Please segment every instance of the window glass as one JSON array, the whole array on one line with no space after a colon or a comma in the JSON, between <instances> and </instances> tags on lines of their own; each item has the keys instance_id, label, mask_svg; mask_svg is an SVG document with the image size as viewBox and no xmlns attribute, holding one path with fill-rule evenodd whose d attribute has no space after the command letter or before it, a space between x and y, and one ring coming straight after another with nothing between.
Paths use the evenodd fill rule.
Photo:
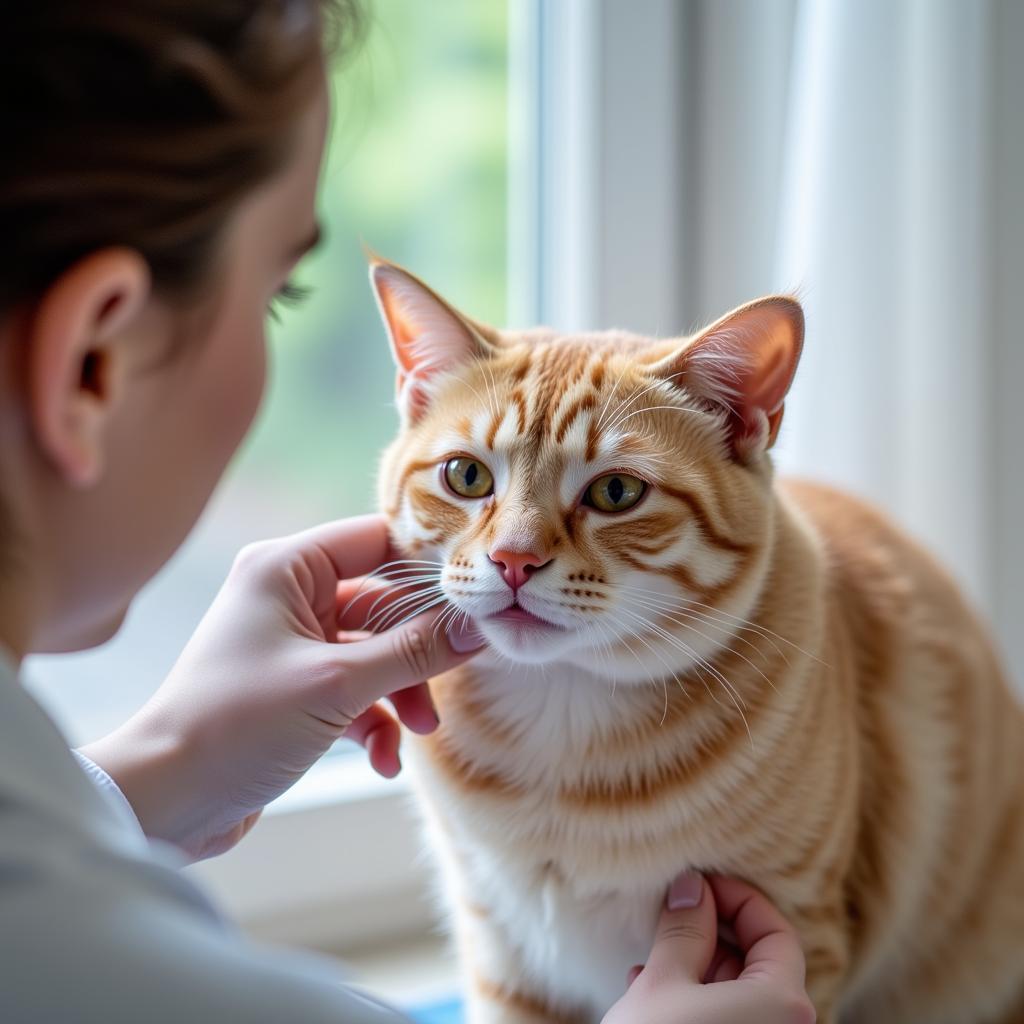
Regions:
<instances>
[{"instance_id":1,"label":"window glass","mask_svg":"<svg viewBox=\"0 0 1024 1024\"><path fill-rule=\"evenodd\" d=\"M473 316L501 324L506 313L507 105L507 6L505 0L377 0L364 49L334 72L335 122L322 184L320 208L328 240L296 274L296 282L313 290L299 308L283 309L271 330L272 377L261 418L186 546L138 599L121 634L105 647L82 655L30 658L26 679L77 744L109 731L136 709L158 685L221 583L237 550L250 540L298 530L323 520L372 510L375 506L375 465L396 426L392 397L394 369L367 279L364 246L407 266Z\"/></svg>"}]
</instances>

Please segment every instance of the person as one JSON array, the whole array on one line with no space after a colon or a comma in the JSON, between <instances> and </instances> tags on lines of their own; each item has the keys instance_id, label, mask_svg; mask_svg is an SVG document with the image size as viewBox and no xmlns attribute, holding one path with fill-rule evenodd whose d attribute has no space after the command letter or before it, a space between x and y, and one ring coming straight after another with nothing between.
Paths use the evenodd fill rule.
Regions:
<instances>
[{"instance_id":1,"label":"person","mask_svg":"<svg viewBox=\"0 0 1024 1024\"><path fill-rule=\"evenodd\" d=\"M6 151L0 166L0 705L0 1016L5 1022L395 1021L401 1014L341 984L330 960L262 948L244 939L178 869L188 860L220 854L245 837L267 803L289 787L343 734L360 742L381 774L398 772L399 720L420 733L437 727L426 679L471 658L479 642L471 630L435 637L429 615L379 635L338 643L359 578L390 558L386 523L372 515L333 523L246 547L169 677L143 709L114 733L75 753L17 680L21 659L32 651L79 651L115 634L135 594L183 542L254 417L264 387L266 307L318 234L314 203L328 117L325 53L353 46L361 16L353 0L124 0L113 3L37 0L7 10L0 78ZM688 1021L798 1022L814 1019L803 991L803 959L791 928L758 892L739 882L684 874L670 890L653 951L607 1019L612 1024ZM728 923L729 944L718 944L718 918Z\"/></svg>"}]
</instances>

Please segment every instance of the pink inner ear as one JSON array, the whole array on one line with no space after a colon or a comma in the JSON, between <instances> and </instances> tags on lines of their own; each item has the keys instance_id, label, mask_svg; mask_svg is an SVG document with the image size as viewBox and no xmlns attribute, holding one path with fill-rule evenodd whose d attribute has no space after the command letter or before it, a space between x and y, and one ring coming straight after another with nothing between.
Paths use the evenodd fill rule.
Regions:
<instances>
[{"instance_id":1,"label":"pink inner ear","mask_svg":"<svg viewBox=\"0 0 1024 1024\"><path fill-rule=\"evenodd\" d=\"M382 314L388 326L396 360L404 373L411 373L415 366L412 347L415 337L415 326L408 314L399 292L397 272L385 265L377 264L371 269L371 276Z\"/></svg>"},{"instance_id":2,"label":"pink inner ear","mask_svg":"<svg viewBox=\"0 0 1024 1024\"><path fill-rule=\"evenodd\" d=\"M682 352L685 373L683 378L694 393L729 410L734 451L744 458L756 451L772 445L781 423L783 403L791 384L802 347L803 315L796 301L781 297L764 300L739 309L711 327Z\"/></svg>"},{"instance_id":3,"label":"pink inner ear","mask_svg":"<svg viewBox=\"0 0 1024 1024\"><path fill-rule=\"evenodd\" d=\"M776 317L772 317L772 323L765 326L758 342L754 344L752 351L753 358L750 375L744 383L748 386L743 388L748 403L762 410L769 416L780 408L790 387L800 353L799 334L794 334L793 325Z\"/></svg>"}]
</instances>

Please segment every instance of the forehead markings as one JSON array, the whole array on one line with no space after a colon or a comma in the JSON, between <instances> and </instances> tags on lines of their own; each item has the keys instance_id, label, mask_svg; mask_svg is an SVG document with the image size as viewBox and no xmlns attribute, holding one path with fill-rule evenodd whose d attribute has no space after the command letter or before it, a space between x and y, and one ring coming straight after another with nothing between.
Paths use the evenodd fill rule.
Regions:
<instances>
[{"instance_id":1,"label":"forehead markings","mask_svg":"<svg viewBox=\"0 0 1024 1024\"><path fill-rule=\"evenodd\" d=\"M533 421L529 427L529 432L536 444L540 443L550 426L550 421L563 395L579 375L581 353L572 346L552 344L537 350L530 382L530 390L533 401Z\"/></svg>"},{"instance_id":2,"label":"forehead markings","mask_svg":"<svg viewBox=\"0 0 1024 1024\"><path fill-rule=\"evenodd\" d=\"M513 391L511 395L511 399L516 408L518 432L521 434L525 433L527 420L527 407L526 400L521 388L517 386Z\"/></svg>"},{"instance_id":3,"label":"forehead markings","mask_svg":"<svg viewBox=\"0 0 1024 1024\"><path fill-rule=\"evenodd\" d=\"M597 403L596 395L591 391L574 398L554 428L553 433L555 442L561 444L577 417L587 410L593 410Z\"/></svg>"},{"instance_id":4,"label":"forehead markings","mask_svg":"<svg viewBox=\"0 0 1024 1024\"><path fill-rule=\"evenodd\" d=\"M507 410L499 408L493 414L491 418L490 424L485 435L484 443L489 450L493 450L496 436L500 427L506 416Z\"/></svg>"}]
</instances>

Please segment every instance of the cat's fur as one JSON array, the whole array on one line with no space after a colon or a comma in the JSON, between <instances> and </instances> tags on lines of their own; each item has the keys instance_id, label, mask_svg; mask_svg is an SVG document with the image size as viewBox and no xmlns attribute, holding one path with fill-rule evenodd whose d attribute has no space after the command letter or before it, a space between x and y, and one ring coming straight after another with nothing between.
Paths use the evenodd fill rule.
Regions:
<instances>
[{"instance_id":1,"label":"cat's fur","mask_svg":"<svg viewBox=\"0 0 1024 1024\"><path fill-rule=\"evenodd\" d=\"M443 726L416 746L418 785L451 903L472 1022L596 1021L624 991L628 968L646 959L664 890L678 871L691 866L748 879L764 890L798 929L807 955L809 990L824 1024L1007 1024L1024 1020L1024 724L983 629L937 563L876 512L848 497L812 484L774 484L768 456L802 344L803 318L795 301L777 296L742 308L694 338L656 341L618 332L563 337L552 331L500 332L464 318L404 270L376 261L371 273L399 366L400 436L384 456L380 491L397 543L415 560L388 572L435 586L425 597L472 616L491 645L483 656L432 683ZM517 593L522 606L567 628L539 634L488 618L513 601L494 552L532 552L538 565ZM579 504L581 488L611 470L645 478L649 491L635 509L610 515ZM440 466L456 455L472 456L492 470L496 494L484 499L458 497L444 486Z\"/></svg>"}]
</instances>

